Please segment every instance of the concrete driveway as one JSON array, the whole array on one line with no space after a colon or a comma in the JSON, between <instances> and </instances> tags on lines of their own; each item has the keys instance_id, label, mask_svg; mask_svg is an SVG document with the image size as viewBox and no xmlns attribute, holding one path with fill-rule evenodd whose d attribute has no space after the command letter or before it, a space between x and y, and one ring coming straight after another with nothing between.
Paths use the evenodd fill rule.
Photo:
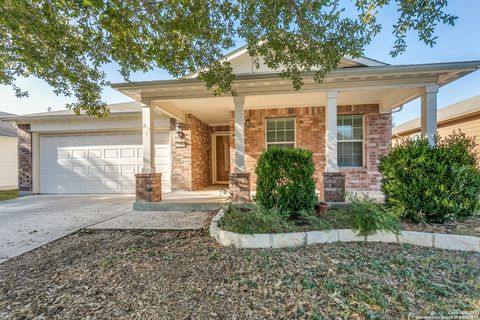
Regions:
<instances>
[{"instance_id":1,"label":"concrete driveway","mask_svg":"<svg viewBox=\"0 0 480 320\"><path fill-rule=\"evenodd\" d=\"M132 211L133 196L120 195L77 195L73 196L45 195L33 195L0 202L0 263L83 228L120 216Z\"/></svg>"}]
</instances>

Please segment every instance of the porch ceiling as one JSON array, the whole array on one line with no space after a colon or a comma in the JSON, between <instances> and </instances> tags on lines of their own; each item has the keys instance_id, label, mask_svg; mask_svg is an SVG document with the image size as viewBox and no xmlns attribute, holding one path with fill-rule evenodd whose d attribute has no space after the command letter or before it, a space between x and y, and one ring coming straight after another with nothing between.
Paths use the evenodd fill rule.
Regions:
<instances>
[{"instance_id":1,"label":"porch ceiling","mask_svg":"<svg viewBox=\"0 0 480 320\"><path fill-rule=\"evenodd\" d=\"M229 112L235 110L232 96L223 96L221 97L193 98L182 99L154 100L152 104L160 110L166 108L171 110L174 109L186 114L192 114L209 125L221 125L229 123ZM325 106L326 100L326 91L320 92L306 92L275 94L253 95L245 95L244 110L276 108L289 108L302 107ZM409 97L412 95L418 95L418 88L404 88L402 89L391 89L361 90L342 92L338 92L338 105L367 104L391 105L392 101L399 101L404 97ZM386 111L390 111L389 107Z\"/></svg>"},{"instance_id":2,"label":"porch ceiling","mask_svg":"<svg viewBox=\"0 0 480 320\"><path fill-rule=\"evenodd\" d=\"M454 81L480 68L480 61L457 62L415 65L383 66L336 69L329 73L321 83L315 81L312 73L306 73L303 77L304 84L300 92L295 92L290 81L281 79L278 74L260 74L238 75L232 87L240 94L245 97L245 109L284 107L320 106L325 105L326 100L325 93L328 89L338 91L338 105L353 104L376 103L380 104L382 112L389 112L395 108L420 96L426 86L433 84L442 86ZM204 83L196 79L181 79L117 84L113 85L114 88L138 101L144 101L148 100L161 111L174 117L180 118L187 113L192 113L202 120L209 124L224 123L228 121L228 112L233 109L233 100L231 96L213 97L211 91L206 89Z\"/></svg>"}]
</instances>

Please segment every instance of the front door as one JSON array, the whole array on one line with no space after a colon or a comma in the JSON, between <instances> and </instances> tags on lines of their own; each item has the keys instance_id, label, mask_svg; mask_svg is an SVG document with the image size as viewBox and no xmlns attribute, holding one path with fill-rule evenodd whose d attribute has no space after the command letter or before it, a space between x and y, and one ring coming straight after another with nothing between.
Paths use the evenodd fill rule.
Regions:
<instances>
[{"instance_id":1,"label":"front door","mask_svg":"<svg viewBox=\"0 0 480 320\"><path fill-rule=\"evenodd\" d=\"M214 137L215 148L214 149L214 183L228 183L229 174L230 170L230 138L228 134L215 134Z\"/></svg>"}]
</instances>

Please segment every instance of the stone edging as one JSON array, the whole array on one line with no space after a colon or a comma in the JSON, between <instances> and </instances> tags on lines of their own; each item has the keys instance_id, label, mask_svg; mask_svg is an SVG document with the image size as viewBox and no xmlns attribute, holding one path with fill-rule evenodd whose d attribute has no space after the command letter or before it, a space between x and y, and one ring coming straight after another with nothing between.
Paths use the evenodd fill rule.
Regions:
<instances>
[{"instance_id":1,"label":"stone edging","mask_svg":"<svg viewBox=\"0 0 480 320\"><path fill-rule=\"evenodd\" d=\"M224 209L220 209L219 213L212 219L209 230L210 236L222 245L227 246L233 246L236 248L278 248L299 247L325 243L340 242L378 242L408 244L419 246L451 250L480 252L480 237L421 232L409 231L401 231L398 235L391 232L378 231L375 235L365 237L357 235L354 229L338 229L327 231L318 231L298 232L275 234L239 234L221 229L218 225L224 213Z\"/></svg>"}]
</instances>

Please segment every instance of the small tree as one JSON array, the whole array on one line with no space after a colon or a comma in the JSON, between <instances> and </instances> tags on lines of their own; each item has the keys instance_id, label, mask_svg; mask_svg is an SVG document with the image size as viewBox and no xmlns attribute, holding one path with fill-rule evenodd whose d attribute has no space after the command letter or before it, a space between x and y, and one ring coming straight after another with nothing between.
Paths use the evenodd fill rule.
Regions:
<instances>
[{"instance_id":1,"label":"small tree","mask_svg":"<svg viewBox=\"0 0 480 320\"><path fill-rule=\"evenodd\" d=\"M403 208L403 216L414 222L428 221L442 223L446 221L455 221L458 217L471 215L477 208L480 192L480 171L477 166L477 156L475 152L476 142L461 132L456 132L442 139L437 136L435 146L431 147L426 138L412 139L406 139L392 148L388 154L380 159L379 169L383 176L382 183L382 190L389 205Z\"/></svg>"},{"instance_id":2,"label":"small tree","mask_svg":"<svg viewBox=\"0 0 480 320\"><path fill-rule=\"evenodd\" d=\"M311 151L297 148L272 148L264 151L259 158L256 169L257 179L257 186L256 199L257 203L261 208L270 209L276 209L292 218L297 218L302 211L312 211L317 202L317 198L315 193L314 168L313 155Z\"/></svg>"}]
</instances>

